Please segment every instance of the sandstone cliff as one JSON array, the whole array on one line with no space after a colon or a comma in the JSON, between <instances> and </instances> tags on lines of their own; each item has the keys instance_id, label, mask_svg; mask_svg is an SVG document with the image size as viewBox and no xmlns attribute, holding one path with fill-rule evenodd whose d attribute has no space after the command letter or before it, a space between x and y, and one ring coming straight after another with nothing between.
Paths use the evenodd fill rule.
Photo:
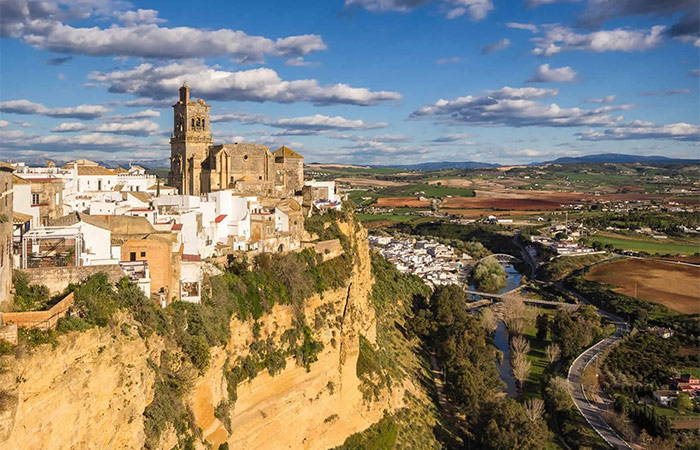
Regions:
<instances>
[{"instance_id":1,"label":"sandstone cliff","mask_svg":"<svg viewBox=\"0 0 700 450\"><path fill-rule=\"evenodd\" d=\"M322 449L342 444L348 435L362 430L380 419L385 409L391 410L402 405L403 389L393 389L391 395L384 391L377 401L364 401L356 371L360 333L373 342L375 338L375 313L368 297L373 283L365 230L351 223L340 226L358 249L357 263L345 287L314 296L304 301L304 314L312 324L314 337L325 345L308 372L290 357L285 369L273 377L266 372L238 385L238 399L228 410L231 434L215 415L215 409L227 396L224 368L227 361L245 355L254 339L254 322L232 319L230 340L226 346L213 349L211 363L206 372L195 379L185 401L202 433L196 447L205 448L205 441L216 447L226 441L231 448L299 448ZM123 448L142 448L145 442L143 412L153 397L154 374L149 359L157 364L165 342L154 336L146 342L129 330L129 317L122 316L120 325L61 336L57 348L45 345L17 358L5 358L0 384L7 392L0 399L0 449ZM258 338L279 337L284 330L290 328L295 315L292 306L276 305L259 322ZM161 436L160 447L170 449L178 442L173 431Z\"/></svg>"}]
</instances>

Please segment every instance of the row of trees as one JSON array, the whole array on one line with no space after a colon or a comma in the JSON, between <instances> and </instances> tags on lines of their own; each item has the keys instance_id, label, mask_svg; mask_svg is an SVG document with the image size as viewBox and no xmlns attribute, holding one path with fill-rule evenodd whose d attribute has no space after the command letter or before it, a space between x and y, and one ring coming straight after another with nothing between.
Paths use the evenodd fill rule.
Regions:
<instances>
[{"instance_id":1,"label":"row of trees","mask_svg":"<svg viewBox=\"0 0 700 450\"><path fill-rule=\"evenodd\" d=\"M485 328L477 317L468 313L465 307L467 295L459 286L442 286L435 289L429 299L417 297L414 304L414 319L409 322L411 332L419 337L434 352L444 368L446 390L451 402L466 418L465 439L477 448L488 449L538 449L548 437L548 430L542 419L542 405L535 401L523 404L508 398L499 398L496 394L501 391L503 384L499 377L496 361L496 349L492 344Z\"/></svg>"}]
</instances>

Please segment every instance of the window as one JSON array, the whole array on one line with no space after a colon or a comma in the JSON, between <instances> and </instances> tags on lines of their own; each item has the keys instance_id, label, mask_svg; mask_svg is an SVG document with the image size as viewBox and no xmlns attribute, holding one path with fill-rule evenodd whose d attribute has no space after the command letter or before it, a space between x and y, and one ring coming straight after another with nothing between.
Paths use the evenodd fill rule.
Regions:
<instances>
[{"instance_id":1,"label":"window","mask_svg":"<svg viewBox=\"0 0 700 450\"><path fill-rule=\"evenodd\" d=\"M202 119L201 125L204 130L205 128L205 121L206 120Z\"/></svg>"},{"instance_id":2,"label":"window","mask_svg":"<svg viewBox=\"0 0 700 450\"><path fill-rule=\"evenodd\" d=\"M130 261L136 261L136 252L130 252Z\"/></svg>"},{"instance_id":3,"label":"window","mask_svg":"<svg viewBox=\"0 0 700 450\"><path fill-rule=\"evenodd\" d=\"M245 157L242 158L245 160L243 161L248 160L248 155L247 154L243 156Z\"/></svg>"},{"instance_id":4,"label":"window","mask_svg":"<svg viewBox=\"0 0 700 450\"><path fill-rule=\"evenodd\" d=\"M140 252L140 256L142 257L146 257L146 252L142 252L144 251Z\"/></svg>"},{"instance_id":5,"label":"window","mask_svg":"<svg viewBox=\"0 0 700 450\"><path fill-rule=\"evenodd\" d=\"M40 197L38 193L32 193L32 203L31 201L32 206L36 206L39 205L40 201Z\"/></svg>"},{"instance_id":6,"label":"window","mask_svg":"<svg viewBox=\"0 0 700 450\"><path fill-rule=\"evenodd\" d=\"M192 118L192 126L191 126L194 130L195 124L195 120L196 119Z\"/></svg>"}]
</instances>

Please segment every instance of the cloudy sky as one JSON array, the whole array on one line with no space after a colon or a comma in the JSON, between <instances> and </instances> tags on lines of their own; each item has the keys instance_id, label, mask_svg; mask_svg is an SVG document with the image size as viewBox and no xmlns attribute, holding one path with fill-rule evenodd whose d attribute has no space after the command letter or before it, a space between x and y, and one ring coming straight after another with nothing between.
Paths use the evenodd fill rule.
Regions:
<instances>
[{"instance_id":1,"label":"cloudy sky","mask_svg":"<svg viewBox=\"0 0 700 450\"><path fill-rule=\"evenodd\" d=\"M116 162L168 160L173 105L180 85L186 81L195 98L202 97L212 105L212 127L215 143L248 141L276 147L285 144L304 154L307 162L337 162L367 164L416 163L441 160L517 163L547 160L558 157L608 152L700 158L699 97L700 53L699 13L696 0L427 0L221 1L0 0L0 158L13 160L70 159L78 156Z\"/></svg>"}]
</instances>

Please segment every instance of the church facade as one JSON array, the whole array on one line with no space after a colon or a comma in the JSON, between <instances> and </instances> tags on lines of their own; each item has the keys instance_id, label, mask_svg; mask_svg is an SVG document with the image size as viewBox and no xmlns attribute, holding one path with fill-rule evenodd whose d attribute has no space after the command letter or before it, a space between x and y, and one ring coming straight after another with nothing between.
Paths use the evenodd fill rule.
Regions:
<instances>
[{"instance_id":1,"label":"church facade","mask_svg":"<svg viewBox=\"0 0 700 450\"><path fill-rule=\"evenodd\" d=\"M303 156L284 146L273 152L266 146L250 143L238 143L214 145L210 127L210 106L201 99L194 101L190 100L189 86L183 85L179 91L179 100L174 106L174 126L171 141L170 176L170 185L177 188L181 195L199 195L220 190L230 189L245 194L280 197L290 197L301 194L304 182L303 177Z\"/></svg>"}]
</instances>

